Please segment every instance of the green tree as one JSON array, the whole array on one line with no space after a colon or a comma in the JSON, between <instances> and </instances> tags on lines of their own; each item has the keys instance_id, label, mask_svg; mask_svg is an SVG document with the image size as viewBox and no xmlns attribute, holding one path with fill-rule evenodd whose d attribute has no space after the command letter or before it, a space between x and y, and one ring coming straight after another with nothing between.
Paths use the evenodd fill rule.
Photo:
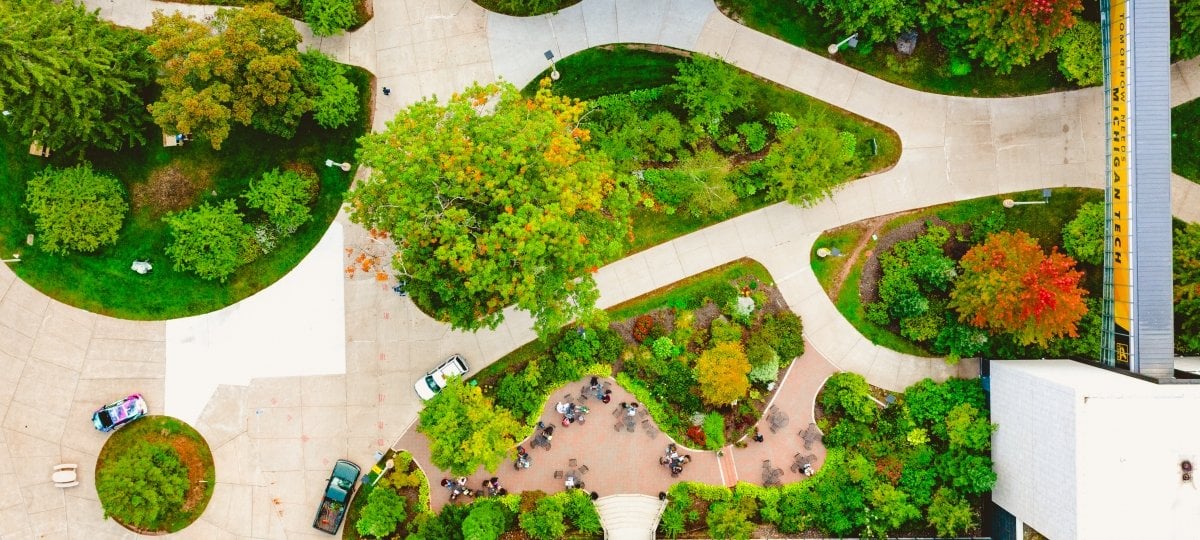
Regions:
<instances>
[{"instance_id":1,"label":"green tree","mask_svg":"<svg viewBox=\"0 0 1200 540\"><path fill-rule=\"evenodd\" d=\"M921 517L921 511L910 501L907 493L885 482L878 482L870 491L868 495L868 503L872 511L871 533L879 537L886 537L888 532L899 529L911 521Z\"/></svg>"},{"instance_id":2,"label":"green tree","mask_svg":"<svg viewBox=\"0 0 1200 540\"><path fill-rule=\"evenodd\" d=\"M1174 291L1176 338L1178 346L1183 352L1195 354L1200 352L1200 224L1192 223L1183 227L1174 229L1173 257L1174 261Z\"/></svg>"},{"instance_id":3,"label":"green tree","mask_svg":"<svg viewBox=\"0 0 1200 540\"><path fill-rule=\"evenodd\" d=\"M995 428L971 403L959 403L950 410L945 420L947 437L951 449L961 448L981 452L987 452L990 447L990 437Z\"/></svg>"},{"instance_id":4,"label":"green tree","mask_svg":"<svg viewBox=\"0 0 1200 540\"><path fill-rule=\"evenodd\" d=\"M558 497L543 497L537 501L532 511L521 512L519 519L520 528L536 540L553 540L562 538L566 531L564 503Z\"/></svg>"},{"instance_id":5,"label":"green tree","mask_svg":"<svg viewBox=\"0 0 1200 540\"><path fill-rule=\"evenodd\" d=\"M72 251L93 252L105 245L115 243L124 217L128 210L122 185L115 177L93 171L89 164L63 169L47 168L38 173L26 186L26 207L34 217L38 243L41 249L50 253L64 254Z\"/></svg>"},{"instance_id":6,"label":"green tree","mask_svg":"<svg viewBox=\"0 0 1200 540\"><path fill-rule=\"evenodd\" d=\"M96 487L106 517L115 517L125 524L144 529L156 529L182 508L189 488L188 470L174 449L166 444L138 441L128 451L123 453L112 462L107 462L97 470Z\"/></svg>"},{"instance_id":7,"label":"green tree","mask_svg":"<svg viewBox=\"0 0 1200 540\"><path fill-rule=\"evenodd\" d=\"M314 49L301 54L302 76L313 96L312 110L314 119L324 128L333 129L348 125L359 117L361 107L358 88L346 76L348 67L333 60L318 50Z\"/></svg>"},{"instance_id":8,"label":"green tree","mask_svg":"<svg viewBox=\"0 0 1200 540\"><path fill-rule=\"evenodd\" d=\"M751 519L757 507L753 498L744 498L737 500L714 502L709 508L706 520L710 535L715 539L728 539L745 540L750 538L755 529L755 525Z\"/></svg>"},{"instance_id":9,"label":"green tree","mask_svg":"<svg viewBox=\"0 0 1200 540\"><path fill-rule=\"evenodd\" d=\"M1172 25L1171 47L1173 56L1185 59L1200 55L1200 0L1171 0L1171 6L1176 25Z\"/></svg>"},{"instance_id":10,"label":"green tree","mask_svg":"<svg viewBox=\"0 0 1200 540\"><path fill-rule=\"evenodd\" d=\"M1060 35L1055 42L1058 53L1058 64L1060 72L1069 79L1081 86L1091 86L1103 83L1103 51L1101 45L1101 34L1099 22L1080 21Z\"/></svg>"},{"instance_id":11,"label":"green tree","mask_svg":"<svg viewBox=\"0 0 1200 540\"><path fill-rule=\"evenodd\" d=\"M821 404L826 412L834 414L843 413L849 418L858 423L872 423L878 416L878 407L871 398L869 386L863 376L850 372L841 372L830 377L826 382L821 397Z\"/></svg>"},{"instance_id":12,"label":"green tree","mask_svg":"<svg viewBox=\"0 0 1200 540\"><path fill-rule=\"evenodd\" d=\"M1051 340L1065 335L1077 337L1076 324L1087 310L1083 297L1087 292L1078 286L1083 273L1073 269L1076 261L1052 248L1050 255L1045 254L1036 241L1023 231L994 233L984 243L972 247L960 261L963 271L951 293L950 306L958 310L960 320L977 327L1011 334L1016 341L1023 345L1034 343L1044 346Z\"/></svg>"},{"instance_id":13,"label":"green tree","mask_svg":"<svg viewBox=\"0 0 1200 540\"><path fill-rule=\"evenodd\" d=\"M358 19L355 0L303 0L304 19L316 36L330 36L338 34L356 24Z\"/></svg>"},{"instance_id":14,"label":"green tree","mask_svg":"<svg viewBox=\"0 0 1200 540\"><path fill-rule=\"evenodd\" d=\"M396 529L398 525L406 519L406 499L390 488L377 488L372 490L368 497L367 505L363 507L356 528L360 535L381 538L391 535Z\"/></svg>"},{"instance_id":15,"label":"green tree","mask_svg":"<svg viewBox=\"0 0 1200 540\"><path fill-rule=\"evenodd\" d=\"M427 402L419 414L418 430L430 439L431 460L437 467L449 470L456 474L471 474L481 463L489 472L495 472L502 460L506 459L518 440L516 436L521 430L521 426L507 410L494 407L492 400L484 396L478 387L465 384L461 379L451 378L440 392Z\"/></svg>"},{"instance_id":16,"label":"green tree","mask_svg":"<svg viewBox=\"0 0 1200 540\"><path fill-rule=\"evenodd\" d=\"M852 173L853 154L848 154L844 141L836 130L827 126L805 126L778 135L778 140L761 163L769 182L769 195L776 200L785 199L795 204L810 206L831 195L836 187L847 180Z\"/></svg>"},{"instance_id":17,"label":"green tree","mask_svg":"<svg viewBox=\"0 0 1200 540\"><path fill-rule=\"evenodd\" d=\"M984 65L995 68L1000 74L1007 74L1015 67L1023 67L1042 57L1053 49L1057 37L1075 24L1076 16L1082 9L1082 0L1044 0L1033 2L1025 0L984 0L974 3L966 3L953 15L969 32L969 41L966 45L966 49L972 57L980 60Z\"/></svg>"},{"instance_id":18,"label":"green tree","mask_svg":"<svg viewBox=\"0 0 1200 540\"><path fill-rule=\"evenodd\" d=\"M801 4L805 5L811 9L819 6L821 16L826 22L826 26L837 30L838 34L858 33L860 40L871 43L883 43L895 39L900 33L915 27L919 14L919 3L912 0L888 0L878 1L856 0L800 0Z\"/></svg>"},{"instance_id":19,"label":"green tree","mask_svg":"<svg viewBox=\"0 0 1200 540\"><path fill-rule=\"evenodd\" d=\"M244 8L218 10L210 27L178 13L167 15L155 11L153 22L147 31L155 41L148 49L163 65L157 80L162 87L162 96L149 107L156 123L169 133L197 133L208 140L214 149L219 149L228 136L231 120L282 137L292 137L300 119L313 105L300 84L301 64L296 48L302 39L287 17L273 13L270 4L256 4Z\"/></svg>"},{"instance_id":20,"label":"green tree","mask_svg":"<svg viewBox=\"0 0 1200 540\"><path fill-rule=\"evenodd\" d=\"M1081 206L1074 219L1067 222L1067 226L1062 228L1062 250L1085 263L1099 266L1104 264L1104 203L1088 203Z\"/></svg>"},{"instance_id":21,"label":"green tree","mask_svg":"<svg viewBox=\"0 0 1200 540\"><path fill-rule=\"evenodd\" d=\"M193 271L204 279L217 279L223 281L240 266L252 259L253 239L251 228L243 222L243 217L233 200L227 200L216 206L204 203L197 207L181 213L171 214L164 218L169 228L172 239L165 252L173 259L175 271Z\"/></svg>"},{"instance_id":22,"label":"green tree","mask_svg":"<svg viewBox=\"0 0 1200 540\"><path fill-rule=\"evenodd\" d=\"M57 151L75 151L90 146L113 150L145 143L143 129L149 120L142 98L153 77L156 66L146 50L147 40L140 32L115 26L99 19L95 13L73 0L50 2L35 0L7 0L0 4L0 106L12 113L8 118L26 142L36 140Z\"/></svg>"},{"instance_id":23,"label":"green tree","mask_svg":"<svg viewBox=\"0 0 1200 540\"><path fill-rule=\"evenodd\" d=\"M939 536L947 537L956 536L978 526L976 514L969 501L949 488L939 488L934 496L928 510L928 522L935 527Z\"/></svg>"},{"instance_id":24,"label":"green tree","mask_svg":"<svg viewBox=\"0 0 1200 540\"><path fill-rule=\"evenodd\" d=\"M563 324L594 309L598 293L590 272L621 254L630 232L631 193L626 182L617 179L606 156L584 148L590 133L576 126L586 106L575 100L554 96L546 88L526 99L509 83L472 87L443 104L427 99L401 111L384 132L365 136L359 159L374 172L349 194L352 220L391 233L398 245L393 265L408 281L412 298L435 317L463 330L497 326L503 318L502 309L512 304L531 313L540 336L549 336Z\"/></svg>"},{"instance_id":25,"label":"green tree","mask_svg":"<svg viewBox=\"0 0 1200 540\"><path fill-rule=\"evenodd\" d=\"M475 540L495 540L508 530L513 514L503 505L496 501L488 499L477 502L471 506L470 512L462 522L463 537Z\"/></svg>"},{"instance_id":26,"label":"green tree","mask_svg":"<svg viewBox=\"0 0 1200 540\"><path fill-rule=\"evenodd\" d=\"M676 94L676 101L687 110L690 124L706 131L713 137L719 135L724 117L733 112L747 109L751 103L751 80L738 69L722 60L695 53L690 60L677 63L678 72L671 87Z\"/></svg>"},{"instance_id":27,"label":"green tree","mask_svg":"<svg viewBox=\"0 0 1200 540\"><path fill-rule=\"evenodd\" d=\"M728 405L746 395L750 385L748 376L751 367L740 342L723 342L704 352L696 362L695 371L701 397L710 404L719 406Z\"/></svg>"},{"instance_id":28,"label":"green tree","mask_svg":"<svg viewBox=\"0 0 1200 540\"><path fill-rule=\"evenodd\" d=\"M264 173L259 180L251 181L248 191L243 195L249 207L262 210L271 222L284 235L292 233L311 218L309 205L314 201L317 193L317 178L313 175L275 169Z\"/></svg>"}]
</instances>

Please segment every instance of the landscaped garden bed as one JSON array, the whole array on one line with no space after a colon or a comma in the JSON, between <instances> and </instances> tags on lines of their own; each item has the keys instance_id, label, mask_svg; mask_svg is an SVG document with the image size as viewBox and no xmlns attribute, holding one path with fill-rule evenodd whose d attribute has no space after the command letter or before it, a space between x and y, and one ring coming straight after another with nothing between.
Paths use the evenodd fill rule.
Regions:
<instances>
[{"instance_id":1,"label":"landscaped garden bed","mask_svg":"<svg viewBox=\"0 0 1200 540\"><path fill-rule=\"evenodd\" d=\"M279 13L293 19L304 21L318 37L338 34L344 31L351 32L361 27L373 17L373 0L276 0L271 4ZM255 0L157 0L199 5L210 5L240 7L263 3Z\"/></svg>"},{"instance_id":2,"label":"landscaped garden bed","mask_svg":"<svg viewBox=\"0 0 1200 540\"><path fill-rule=\"evenodd\" d=\"M822 417L818 421L826 435L823 441L828 451L824 464L811 478L779 487L764 487L740 482L734 489L688 482L673 485L668 494L669 503L660 520L659 533L668 538L703 538L798 537L899 537L968 536L981 534L980 516L996 478L990 459L990 434L996 427L988 422L985 397L978 380L953 379L939 384L927 379L898 394L894 404L885 407L872 398L872 389L860 375L844 372L830 377L817 399Z\"/></svg>"},{"instance_id":3,"label":"landscaped garden bed","mask_svg":"<svg viewBox=\"0 0 1200 540\"><path fill-rule=\"evenodd\" d=\"M225 118L225 125L192 119L195 137L181 137L149 121L150 114L133 123L142 144L110 151L85 144L72 149L56 149L49 158L29 155L29 139L15 114L0 121L0 251L20 254L20 262L9 266L21 279L56 300L94 312L129 319L168 319L209 312L232 304L272 284L296 266L320 240L340 208L353 173L326 166L326 160L351 161L369 121L370 74L363 70L340 65L316 53L299 54L285 42L273 57L291 70L293 96L301 108L279 112L234 91L238 106L263 113L244 122ZM165 79L147 84L145 100L161 112L163 124L181 120L188 110L173 109L168 100L195 93ZM240 9L228 24L276 24L292 32L290 20L272 14ZM206 32L206 46L220 48L243 38L209 33L209 26L190 20L188 28ZM141 55L152 38L139 33L135 42ZM177 61L192 52L154 50ZM215 110L233 105L223 102L205 104ZM305 104L313 106L310 114L295 115ZM105 206L86 202L104 196ZM146 62L156 66L156 58L147 54ZM337 93L342 101L325 101Z\"/></svg>"},{"instance_id":4,"label":"landscaped garden bed","mask_svg":"<svg viewBox=\"0 0 1200 540\"><path fill-rule=\"evenodd\" d=\"M531 344L491 364L475 377L486 394L529 426L535 422L550 391L566 383L578 380L588 374L614 375L618 383L642 402L661 429L677 441L714 450L745 436L759 419L780 375L803 350L801 322L787 307L766 270L754 261L742 260L711 270L609 309L607 325L567 328L546 347Z\"/></svg>"},{"instance_id":5,"label":"landscaped garden bed","mask_svg":"<svg viewBox=\"0 0 1200 540\"><path fill-rule=\"evenodd\" d=\"M809 204L824 198L844 182L891 167L899 157L901 146L898 136L886 127L774 83L754 77L723 62L660 46L615 45L584 50L556 62L562 77L550 87L555 93L589 101L594 108L584 123L598 147L615 160L619 171L634 171L642 177L643 198L633 214L633 239L629 251L633 253L780 200ZM789 169L787 159L810 160L806 168L822 172L820 180ZM525 88L526 95L536 90L546 71ZM845 148L845 159L832 157L831 148ZM697 120L715 114L720 120L715 124ZM787 136L792 132L803 135L795 142ZM839 139L833 145L825 136Z\"/></svg>"},{"instance_id":6,"label":"landscaped garden bed","mask_svg":"<svg viewBox=\"0 0 1200 540\"><path fill-rule=\"evenodd\" d=\"M95 479L97 492L106 518L112 518L126 528L142 534L159 534L179 531L199 518L211 498L215 482L215 470L210 450L204 438L193 428L180 420L165 416L149 416L135 421L112 434L106 442L96 463Z\"/></svg>"},{"instance_id":7,"label":"landscaped garden bed","mask_svg":"<svg viewBox=\"0 0 1200 540\"><path fill-rule=\"evenodd\" d=\"M864 336L881 345L911 354L948 356L952 361L961 356L1022 357L1086 357L1098 355L1099 332L1098 302L1102 275L1096 241L1102 241L1102 214L1103 193L1097 190L1055 189L1046 203L1003 208L1003 199L1042 202L1041 191L1018 193L958 202L869 220L823 233L814 244L811 263L818 276L832 276L819 280L840 311ZM1032 244L1012 240L1003 248L1008 257L1015 257L1021 245L1030 245L1046 253L1056 249L1070 254L1060 265L1043 261L1042 273L1069 276L1076 272L1077 293L1049 289L1069 296L1055 307L1082 306L1086 314L1056 327L1063 333L1044 333L1016 321L992 321L990 315L976 311L969 319L965 296L956 301L952 297L963 276L972 274L959 263L972 249L982 254L988 240L995 235L1027 233ZM1007 290L1006 276L997 272L988 278L1000 290ZM843 257L818 257L817 250L838 246ZM1087 216L1071 226L1082 208L1088 208ZM1009 301L1020 296L1018 291L999 298ZM1036 298L1025 298L1017 302L1037 302ZM1007 331L992 322L1009 324ZM1001 291L984 294L993 299Z\"/></svg>"},{"instance_id":8,"label":"landscaped garden bed","mask_svg":"<svg viewBox=\"0 0 1200 540\"><path fill-rule=\"evenodd\" d=\"M922 9L923 3L903 6L870 6L848 3L836 7L855 13L846 17L864 24L850 32L832 28L823 20L820 0L784 4L770 0L722 0L717 3L725 14L745 25L822 56L829 58L828 47L845 39L853 32L858 32L860 44L857 49L844 46L832 59L881 79L918 90L953 95L988 97L1029 95L1079 88L1079 84L1069 80L1060 69L1059 46L1047 47L1047 54L1004 72L981 64L981 60L971 58L961 27L967 19L977 19L980 15L955 15L955 6L937 4L935 13L894 30L886 27L892 17L906 18ZM915 49L911 57L898 53L894 43L903 30L916 29L926 25L930 30L919 32ZM1064 41L1075 55L1075 47L1094 47L1096 51L1084 50L1086 60L1078 60L1085 66L1094 66L1091 71L1099 70L1100 53L1099 44L1089 45L1076 39ZM1098 25L1099 12L1088 7L1075 16L1077 26ZM982 48L979 54L1001 64L1008 61L1006 50L984 52ZM1098 84L1095 73L1084 73L1083 86ZM1078 75L1080 70L1072 64L1066 71ZM1043 38L1047 44L1057 44L1053 38ZM841 16L830 14L836 20L843 20ZM989 32L980 30L985 39Z\"/></svg>"},{"instance_id":9,"label":"landscaped garden bed","mask_svg":"<svg viewBox=\"0 0 1200 540\"><path fill-rule=\"evenodd\" d=\"M384 457L393 461L395 467L372 484L368 482L361 487L352 504L342 534L343 539L356 540L361 538L439 540L459 538L485 540L527 538L541 540L598 538L601 532L600 521L588 492L575 490L549 495L539 491L474 498L467 504L446 504L440 512L432 512L429 497L430 484L409 453L389 451Z\"/></svg>"}]
</instances>

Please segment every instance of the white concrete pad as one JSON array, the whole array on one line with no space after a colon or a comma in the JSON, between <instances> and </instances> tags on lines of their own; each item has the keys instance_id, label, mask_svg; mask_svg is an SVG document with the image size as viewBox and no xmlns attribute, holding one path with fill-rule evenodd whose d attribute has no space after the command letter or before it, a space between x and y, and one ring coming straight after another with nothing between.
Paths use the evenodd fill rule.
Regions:
<instances>
[{"instance_id":1,"label":"white concrete pad","mask_svg":"<svg viewBox=\"0 0 1200 540\"><path fill-rule=\"evenodd\" d=\"M170 321L166 325L166 413L189 422L196 421L215 390L221 384L248 385L253 378L337 374L345 371L344 288L342 226L335 221L317 245L298 266L276 283L237 304L213 313Z\"/></svg>"}]
</instances>

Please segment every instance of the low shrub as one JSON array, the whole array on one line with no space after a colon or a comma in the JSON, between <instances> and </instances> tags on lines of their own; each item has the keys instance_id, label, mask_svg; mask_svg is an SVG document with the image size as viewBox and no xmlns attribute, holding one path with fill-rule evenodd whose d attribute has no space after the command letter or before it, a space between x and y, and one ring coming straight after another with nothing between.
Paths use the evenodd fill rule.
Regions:
<instances>
[{"instance_id":1,"label":"low shrub","mask_svg":"<svg viewBox=\"0 0 1200 540\"><path fill-rule=\"evenodd\" d=\"M232 200L227 200L216 206L204 203L193 209L181 213L168 215L164 218L170 229L172 240L165 250L172 259L175 271L193 271L203 279L224 281L239 267L253 259L258 249L253 243L252 229L243 222L243 217Z\"/></svg>"},{"instance_id":2,"label":"low shrub","mask_svg":"<svg viewBox=\"0 0 1200 540\"><path fill-rule=\"evenodd\" d=\"M26 208L34 216L37 244L43 251L56 254L64 254L74 251L89 253L116 242L125 216L129 210L120 181L111 176L93 171L90 165L82 165L64 169L45 168L26 184Z\"/></svg>"},{"instance_id":3,"label":"low shrub","mask_svg":"<svg viewBox=\"0 0 1200 540\"><path fill-rule=\"evenodd\" d=\"M705 447L711 450L716 450L725 446L725 422L722 414L715 412L711 412L705 416L702 428L705 435Z\"/></svg>"},{"instance_id":4,"label":"low shrub","mask_svg":"<svg viewBox=\"0 0 1200 540\"><path fill-rule=\"evenodd\" d=\"M653 316L649 315L641 315L636 318L631 332L633 339L639 343L642 343L651 338L659 324Z\"/></svg>"},{"instance_id":5,"label":"low shrub","mask_svg":"<svg viewBox=\"0 0 1200 540\"><path fill-rule=\"evenodd\" d=\"M800 317L789 311L783 311L764 318L760 332L765 342L779 355L781 366L786 368L795 358L804 354L803 326Z\"/></svg>"}]
</instances>

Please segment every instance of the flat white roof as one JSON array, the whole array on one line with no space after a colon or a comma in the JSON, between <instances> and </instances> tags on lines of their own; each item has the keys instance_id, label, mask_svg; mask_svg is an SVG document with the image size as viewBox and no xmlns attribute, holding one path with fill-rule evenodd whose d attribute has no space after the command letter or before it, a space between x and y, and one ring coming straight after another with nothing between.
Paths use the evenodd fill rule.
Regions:
<instances>
[{"instance_id":1,"label":"flat white roof","mask_svg":"<svg viewBox=\"0 0 1200 540\"><path fill-rule=\"evenodd\" d=\"M1051 539L1196 538L1200 531L1200 485L1182 480L1179 462L1187 460L1200 467L1200 385L1166 385L1152 383L1067 360L992 361L991 367L992 420L999 426L993 437L993 458L998 477L992 500Z\"/></svg>"}]
</instances>

